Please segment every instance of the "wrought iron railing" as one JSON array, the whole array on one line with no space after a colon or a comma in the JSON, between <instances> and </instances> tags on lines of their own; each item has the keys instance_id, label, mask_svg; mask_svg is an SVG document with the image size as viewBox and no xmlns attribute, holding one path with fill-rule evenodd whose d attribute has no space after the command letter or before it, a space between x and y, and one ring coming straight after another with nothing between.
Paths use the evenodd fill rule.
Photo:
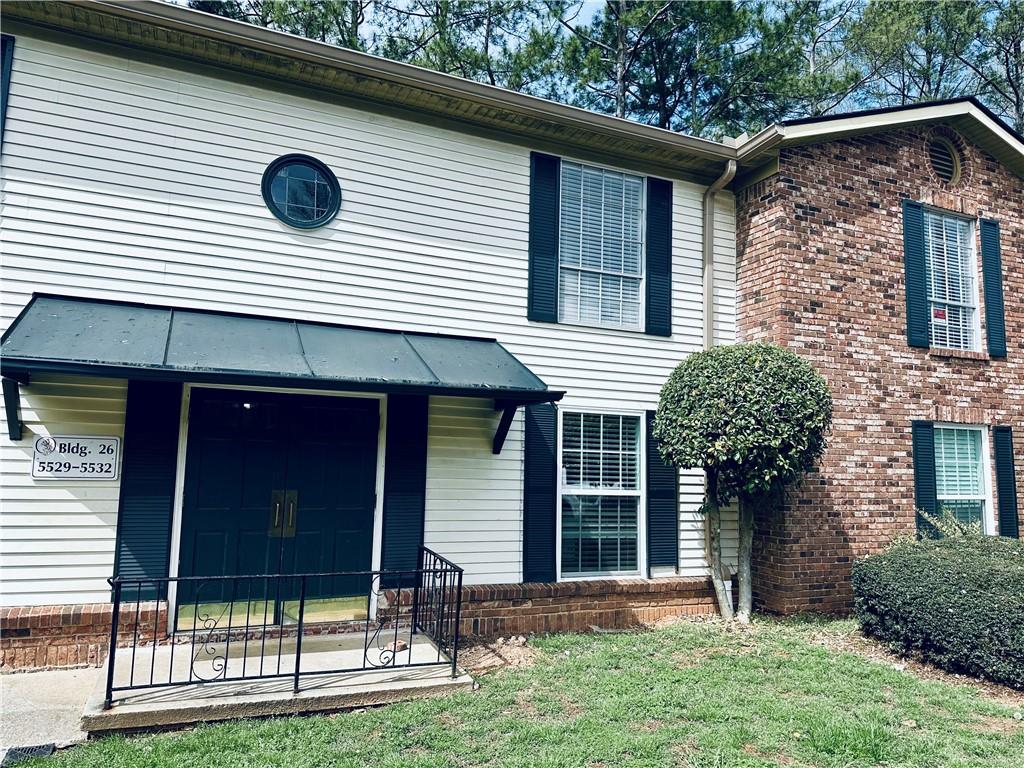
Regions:
<instances>
[{"instance_id":1,"label":"wrought iron railing","mask_svg":"<svg viewBox=\"0 0 1024 768\"><path fill-rule=\"evenodd\" d=\"M418 569L292 574L111 579L113 606L107 667L105 707L110 708L119 693L186 685L291 678L294 693L299 691L303 677L361 672L385 668L450 666L452 677L457 675L463 569L427 548L420 547ZM356 642L346 653L362 651L359 663L334 665L320 661L317 669L303 669L303 639L315 635L339 635Z\"/></svg>"}]
</instances>

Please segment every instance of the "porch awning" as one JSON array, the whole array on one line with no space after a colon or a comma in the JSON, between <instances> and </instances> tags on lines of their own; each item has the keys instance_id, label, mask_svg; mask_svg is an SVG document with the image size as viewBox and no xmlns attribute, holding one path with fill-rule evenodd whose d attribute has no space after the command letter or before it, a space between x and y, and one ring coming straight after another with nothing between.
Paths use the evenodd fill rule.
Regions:
<instances>
[{"instance_id":1,"label":"porch awning","mask_svg":"<svg viewBox=\"0 0 1024 768\"><path fill-rule=\"evenodd\" d=\"M0 346L0 373L6 378L26 383L36 373L58 373L136 379L151 379L354 391L395 392L495 398L504 407L559 400L565 392L549 390L543 381L494 339L390 331L238 314L36 294L4 334Z\"/></svg>"}]
</instances>

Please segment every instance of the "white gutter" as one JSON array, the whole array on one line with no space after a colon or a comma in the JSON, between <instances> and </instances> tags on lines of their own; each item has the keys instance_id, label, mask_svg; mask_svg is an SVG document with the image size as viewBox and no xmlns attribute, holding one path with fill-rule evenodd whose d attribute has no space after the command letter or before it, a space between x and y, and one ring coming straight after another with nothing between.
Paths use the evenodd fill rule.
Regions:
<instances>
[{"instance_id":1,"label":"white gutter","mask_svg":"<svg viewBox=\"0 0 1024 768\"><path fill-rule=\"evenodd\" d=\"M714 247L715 201L716 194L732 180L737 170L737 161L728 160L721 176L705 190L702 201L703 211L702 243L703 263L703 338L705 351L714 347Z\"/></svg>"},{"instance_id":2,"label":"white gutter","mask_svg":"<svg viewBox=\"0 0 1024 768\"><path fill-rule=\"evenodd\" d=\"M745 163L755 161L761 153L777 147L785 137L784 128L777 124L773 124L737 145L738 160Z\"/></svg>"},{"instance_id":3,"label":"white gutter","mask_svg":"<svg viewBox=\"0 0 1024 768\"><path fill-rule=\"evenodd\" d=\"M492 108L507 110L531 119L547 121L573 129L584 130L616 140L641 140L661 149L714 160L736 157L736 149L730 145L576 107L416 66L232 19L211 14L160 0L71 0L66 4L112 15L128 21L160 28L167 28L258 50L270 54L344 69L364 77L376 79Z\"/></svg>"}]
</instances>

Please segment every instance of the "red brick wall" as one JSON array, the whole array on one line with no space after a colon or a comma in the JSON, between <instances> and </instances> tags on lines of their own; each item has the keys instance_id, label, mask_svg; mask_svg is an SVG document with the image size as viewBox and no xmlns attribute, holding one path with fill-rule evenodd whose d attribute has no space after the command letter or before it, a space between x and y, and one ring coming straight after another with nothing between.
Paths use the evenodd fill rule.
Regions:
<instances>
[{"instance_id":1,"label":"red brick wall","mask_svg":"<svg viewBox=\"0 0 1024 768\"><path fill-rule=\"evenodd\" d=\"M105 661L110 642L112 603L19 607L0 608L0 670L4 671L89 666L99 666ZM157 615L155 603L142 603L138 614L139 636L144 641L152 637L155 618L159 627L166 628L166 609L162 607ZM135 619L135 603L123 605L119 627L119 633L123 641L134 637Z\"/></svg>"},{"instance_id":2,"label":"red brick wall","mask_svg":"<svg viewBox=\"0 0 1024 768\"><path fill-rule=\"evenodd\" d=\"M834 431L819 470L793 489L783 510L758 516L754 567L755 590L760 603L773 611L848 610L851 598L848 576L852 560L885 547L894 537L915 531L914 484L910 429L914 419L1014 427L1019 511L1024 513L1024 182L981 150L939 126L896 131L781 150L778 173L738 194L739 326L743 340L768 340L787 346L808 359L827 378L834 396ZM1000 220L1008 358L990 360L987 354L956 356L907 346L901 205L905 197L964 214ZM932 132L954 137L966 158L962 182L952 187L933 176L925 147ZM984 295L980 298L984 342Z\"/></svg>"},{"instance_id":3,"label":"red brick wall","mask_svg":"<svg viewBox=\"0 0 1024 768\"><path fill-rule=\"evenodd\" d=\"M705 578L673 578L650 580L637 578L568 582L469 586L464 588L461 627L466 635L493 636L548 632L587 631L594 626L607 629L632 627L666 617L717 613L717 608L710 580Z\"/></svg>"},{"instance_id":4,"label":"red brick wall","mask_svg":"<svg viewBox=\"0 0 1024 768\"><path fill-rule=\"evenodd\" d=\"M490 636L567 631L587 631L594 625L605 629L626 628L672 616L714 614L717 609L709 580L701 578L656 579L628 579L539 584L480 585L464 587L460 630L466 635ZM101 665L106 659L110 638L111 604L0 608L0 670L7 671ZM152 640L155 619L159 641L164 642L167 625L166 604L143 603L138 618L140 640L144 645ZM119 630L119 646L129 645L134 639L135 603L123 605ZM308 625L304 634L315 635L364 629L361 622ZM189 642L188 632L178 636L177 642ZM278 631L269 629L267 637L277 637ZM411 597L410 591L404 590L403 603Z\"/></svg>"}]
</instances>

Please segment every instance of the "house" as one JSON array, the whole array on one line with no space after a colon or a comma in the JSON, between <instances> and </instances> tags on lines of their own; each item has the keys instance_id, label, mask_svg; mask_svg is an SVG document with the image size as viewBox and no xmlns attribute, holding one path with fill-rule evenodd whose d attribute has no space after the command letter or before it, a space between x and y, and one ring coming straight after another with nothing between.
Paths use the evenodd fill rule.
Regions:
<instances>
[{"instance_id":1,"label":"house","mask_svg":"<svg viewBox=\"0 0 1024 768\"><path fill-rule=\"evenodd\" d=\"M4 665L21 667L97 661L109 643L113 575L132 580L122 597L227 603L224 584L197 597L181 581L195 576L416 570L420 545L462 568L464 631L491 635L621 624L675 613L713 611L700 515L702 476L664 467L648 435L661 384L678 361L706 344L735 340L735 216L732 193L720 188L735 162L732 147L626 122L165 3L18 3L4 8L9 90L4 131L3 372L5 392L3 538ZM315 585L320 618L339 621L367 614L366 580ZM281 600L254 586L271 613L295 621L296 586ZM703 309L713 287L714 317Z\"/></svg>"},{"instance_id":2,"label":"house","mask_svg":"<svg viewBox=\"0 0 1024 768\"><path fill-rule=\"evenodd\" d=\"M828 380L834 397L834 426L819 470L791 492L784 507L758 521L753 566L755 587L762 605L781 612L848 609L851 599L848 575L852 560L883 548L895 536L912 536L921 520L917 512L946 511L988 533L1016 537L1024 524L1024 219L1024 140L973 99L783 123L750 138L741 151L748 161L763 163L737 194L740 337L768 341L786 345L811 362Z\"/></svg>"},{"instance_id":3,"label":"house","mask_svg":"<svg viewBox=\"0 0 1024 768\"><path fill-rule=\"evenodd\" d=\"M380 607L444 597L412 611L445 617L445 630L488 635L620 626L664 616L715 611L705 552L701 473L665 467L648 432L661 385L675 365L693 351L743 338L776 340L808 356L833 384L836 434L820 470L790 496L788 509L765 521L756 561L759 597L770 609L839 608L850 598L843 579L850 559L914 529L915 509L947 504L963 449L986 474L977 498L957 495L957 510L1007 534L1023 509L1024 460L1009 428L1024 431L1021 188L1024 142L972 101L777 126L743 140L712 143L158 2L6 3L4 9L2 369L4 401L0 590L3 667L22 668L99 663L113 639L137 642L143 614L155 631L187 630L219 610L208 628L299 624L369 629ZM952 258L956 242L964 265L980 259L975 301L926 290L919 273ZM735 513L726 518L727 560L735 559ZM912 334L905 330L904 282L911 283ZM1002 320L1006 351L990 351ZM123 601L135 619L111 621ZM426 590L427 577L445 579L442 592ZM964 304L972 313L968 324L952 322ZM902 245L906 221L921 230Z\"/></svg>"}]
</instances>

